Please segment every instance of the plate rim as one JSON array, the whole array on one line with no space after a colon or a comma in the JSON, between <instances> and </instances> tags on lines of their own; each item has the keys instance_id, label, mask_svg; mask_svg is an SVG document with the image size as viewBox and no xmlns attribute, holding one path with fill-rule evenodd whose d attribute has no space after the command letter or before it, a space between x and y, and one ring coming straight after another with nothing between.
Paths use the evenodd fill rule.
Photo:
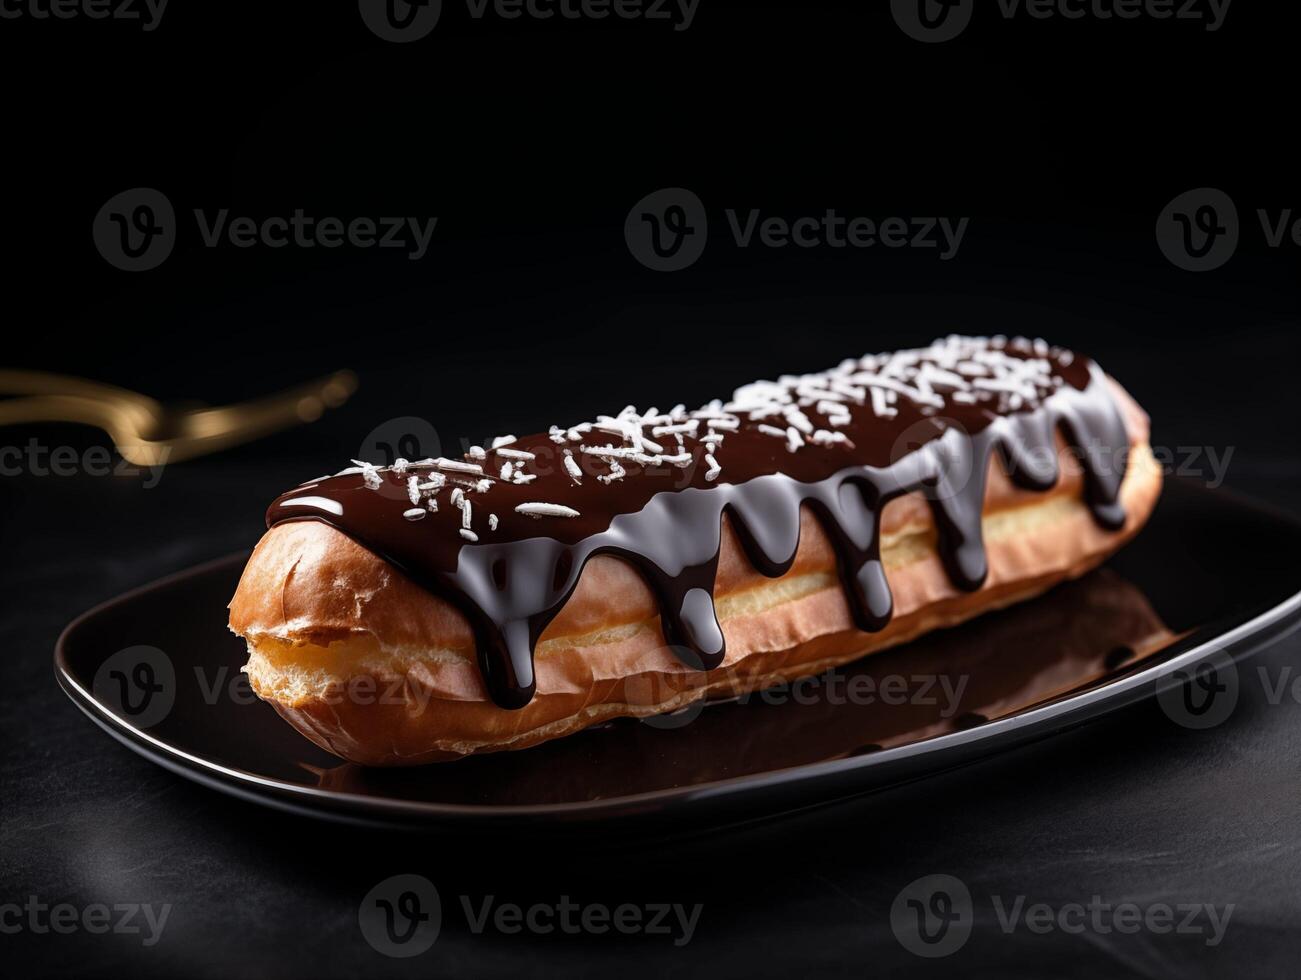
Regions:
<instances>
[{"instance_id":1,"label":"plate rim","mask_svg":"<svg viewBox=\"0 0 1301 980\"><path fill-rule=\"evenodd\" d=\"M921 755L938 757L933 773L971 761L998 747L1009 748L1089 721L1156 694L1177 670L1218 651L1239 659L1288 634L1301 622L1301 590L1222 633L1208 637L1180 653L1107 682L974 727L875 752L725 778L696 785L668 787L627 795L568 803L484 804L426 802L357 794L292 783L223 765L179 748L136 727L107 708L79 683L66 655L69 640L90 620L139 596L247 559L250 549L242 549L169 574L102 601L73 619L60 633L54 649L55 676L64 693L94 723L137 754L191 781L244 800L318 818L365 824L396 821L402 826L470 823L495 824L528 820L576 824L595 820L669 814L675 810L711 801L738 801L760 791L850 777L872 770L896 768ZM1232 498L1236 503L1301 529L1301 521L1270 505L1221 488L1203 491ZM888 784L857 786L841 796L857 796Z\"/></svg>"}]
</instances>

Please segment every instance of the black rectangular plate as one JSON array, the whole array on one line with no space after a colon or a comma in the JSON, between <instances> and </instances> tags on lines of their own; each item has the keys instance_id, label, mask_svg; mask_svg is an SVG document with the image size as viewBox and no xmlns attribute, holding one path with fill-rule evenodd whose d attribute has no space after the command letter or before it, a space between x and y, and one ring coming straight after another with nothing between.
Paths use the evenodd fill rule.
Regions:
<instances>
[{"instance_id":1,"label":"black rectangular plate","mask_svg":"<svg viewBox=\"0 0 1301 980\"><path fill-rule=\"evenodd\" d=\"M148 585L89 611L64 630L54 655L58 681L77 707L124 745L164 767L223 792L299 813L353 822L421 828L582 827L596 822L720 824L828 802L936 772L1090 720L1151 695L1169 698L1174 713L1191 672L1246 655L1291 628L1301 615L1301 524L1223 491L1171 480L1147 529L1103 568L1034 600L873 656L791 688L645 722L620 722L531 749L412 769L368 769L343 762L308 742L250 693L243 677L244 644L226 630L226 608L247 555L231 556Z\"/></svg>"}]
</instances>

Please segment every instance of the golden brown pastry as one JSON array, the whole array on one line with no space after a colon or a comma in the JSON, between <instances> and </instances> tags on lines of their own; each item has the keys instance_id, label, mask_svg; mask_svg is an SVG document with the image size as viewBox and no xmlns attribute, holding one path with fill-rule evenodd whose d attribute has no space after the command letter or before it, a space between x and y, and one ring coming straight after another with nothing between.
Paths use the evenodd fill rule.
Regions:
<instances>
[{"instance_id":1,"label":"golden brown pastry","mask_svg":"<svg viewBox=\"0 0 1301 980\"><path fill-rule=\"evenodd\" d=\"M252 688L310 740L349 761L371 765L414 764L536 744L615 717L650 715L812 674L1029 596L1091 569L1137 532L1152 511L1161 485L1143 411L1091 361L1037 341L950 337L927 348L846 361L831 371L751 385L700 410L634 411L470 450L461 458L358 464L333 478L306 483L278 499L230 606L232 629L247 640Z\"/></svg>"}]
</instances>

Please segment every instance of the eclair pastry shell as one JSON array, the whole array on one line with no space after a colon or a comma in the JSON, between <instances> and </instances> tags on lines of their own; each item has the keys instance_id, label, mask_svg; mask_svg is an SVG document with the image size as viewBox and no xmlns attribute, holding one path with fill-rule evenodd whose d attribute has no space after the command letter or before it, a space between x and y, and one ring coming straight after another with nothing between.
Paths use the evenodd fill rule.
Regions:
<instances>
[{"instance_id":1,"label":"eclair pastry shell","mask_svg":"<svg viewBox=\"0 0 1301 980\"><path fill-rule=\"evenodd\" d=\"M230 628L249 644L248 676L253 690L307 738L344 759L364 765L406 765L459 758L477 752L524 748L621 716L641 717L676 710L702 698L725 697L815 673L1029 597L1096 566L1142 528L1160 495L1161 473L1148 444L1148 417L1114 381L1112 390L1125 418L1131 450L1120 494L1127 521L1115 532L1100 527L1084 502L1081 469L1059 438L1062 478L1046 493L1014 487L993 455L982 517L989 574L981 589L968 593L953 585L940 560L930 506L916 493L887 503L881 517L881 554L894 602L894 616L882 631L864 634L853 626L829 540L815 517L805 509L795 565L781 578L767 578L752 567L725 515L714 598L728 653L721 667L704 673L683 665L664 642L654 597L635 569L615 557L599 555L587 563L575 590L536 646L537 693L523 709L506 710L493 703L481 678L471 626L459 611L341 532L317 520L280 524L267 531L249 561L230 606Z\"/></svg>"}]
</instances>

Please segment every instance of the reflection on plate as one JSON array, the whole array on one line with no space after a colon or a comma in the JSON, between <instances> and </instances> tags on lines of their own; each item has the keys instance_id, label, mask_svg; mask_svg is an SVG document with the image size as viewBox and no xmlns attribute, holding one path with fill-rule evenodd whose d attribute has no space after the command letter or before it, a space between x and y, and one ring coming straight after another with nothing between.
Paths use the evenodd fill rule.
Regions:
<instances>
[{"instance_id":1,"label":"reflection on plate","mask_svg":"<svg viewBox=\"0 0 1301 980\"><path fill-rule=\"evenodd\" d=\"M1031 603L1016 606L788 686L643 722L626 719L527 751L478 756L456 763L455 774L416 769L372 769L349 763L309 768L323 788L344 792L493 805L564 804L702 783L870 753L981 725L1073 691L1082 691L1167 647L1174 640L1138 589L1110 570L1102 568Z\"/></svg>"}]
</instances>

